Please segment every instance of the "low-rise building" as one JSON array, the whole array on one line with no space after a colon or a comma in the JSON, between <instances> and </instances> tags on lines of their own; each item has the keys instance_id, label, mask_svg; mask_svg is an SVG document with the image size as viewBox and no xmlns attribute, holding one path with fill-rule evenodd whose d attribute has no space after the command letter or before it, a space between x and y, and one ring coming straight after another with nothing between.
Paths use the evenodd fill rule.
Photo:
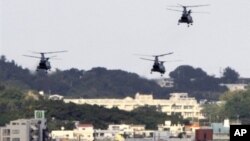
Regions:
<instances>
[{"instance_id":1,"label":"low-rise building","mask_svg":"<svg viewBox=\"0 0 250 141\"><path fill-rule=\"evenodd\" d=\"M121 131L107 130L102 130L98 129L94 131L94 137L96 141L112 140L116 140L114 139L118 137L116 136L123 135L119 132Z\"/></svg>"},{"instance_id":2,"label":"low-rise building","mask_svg":"<svg viewBox=\"0 0 250 141\"><path fill-rule=\"evenodd\" d=\"M136 93L135 98L127 97L123 99L82 99L84 98L76 99L64 99L65 104L66 103L70 103L71 102L77 104L85 104L102 106L106 108L112 108L116 107L120 109L120 110L131 111L139 107L146 106L155 106L163 112L169 115L173 113L181 113L181 115L185 118L194 118L203 119L204 117L201 112L202 107L201 106L197 101L196 99L192 97L188 97L188 93L171 93L169 99L154 99L152 94L144 94Z\"/></svg>"},{"instance_id":3,"label":"low-rise building","mask_svg":"<svg viewBox=\"0 0 250 141\"><path fill-rule=\"evenodd\" d=\"M130 127L130 125L124 124L111 124L108 126L108 130L117 131L126 131L131 130Z\"/></svg>"},{"instance_id":4,"label":"low-rise building","mask_svg":"<svg viewBox=\"0 0 250 141\"><path fill-rule=\"evenodd\" d=\"M161 79L156 79L154 80L159 86L168 88L172 88L174 86L174 82L173 79L169 78L159 78Z\"/></svg>"},{"instance_id":5,"label":"low-rise building","mask_svg":"<svg viewBox=\"0 0 250 141\"><path fill-rule=\"evenodd\" d=\"M77 138L77 139L81 140L79 139L86 141L93 141L94 139L94 128L92 124L81 124L77 125L77 128L73 130L74 134Z\"/></svg>"},{"instance_id":6,"label":"low-rise building","mask_svg":"<svg viewBox=\"0 0 250 141\"><path fill-rule=\"evenodd\" d=\"M223 86L227 87L229 91L233 92L234 91L243 91L247 90L247 88L248 84L220 84Z\"/></svg>"},{"instance_id":7,"label":"low-rise building","mask_svg":"<svg viewBox=\"0 0 250 141\"><path fill-rule=\"evenodd\" d=\"M180 133L182 133L184 130L184 125L178 124L171 124L171 121L165 121L165 124L162 124L158 125L158 131L168 131L171 135L176 136Z\"/></svg>"},{"instance_id":8,"label":"low-rise building","mask_svg":"<svg viewBox=\"0 0 250 141\"><path fill-rule=\"evenodd\" d=\"M211 127L213 130L213 139L216 141L218 141L223 140L221 141L229 140L230 136L229 138L230 130L230 124L229 119L225 119L224 122L225 123L211 123Z\"/></svg>"},{"instance_id":9,"label":"low-rise building","mask_svg":"<svg viewBox=\"0 0 250 141\"><path fill-rule=\"evenodd\" d=\"M74 135L73 130L53 130L51 133L51 138L54 140L58 139L59 141L59 139L62 140L67 140L72 141L76 139Z\"/></svg>"},{"instance_id":10,"label":"low-rise building","mask_svg":"<svg viewBox=\"0 0 250 141\"><path fill-rule=\"evenodd\" d=\"M63 139L67 140L72 141L70 140L75 141L75 140L80 141L93 141L94 139L94 129L92 124L78 124L76 128L72 130L53 130L51 133L51 135L52 139L57 140L65 140Z\"/></svg>"},{"instance_id":11,"label":"low-rise building","mask_svg":"<svg viewBox=\"0 0 250 141\"><path fill-rule=\"evenodd\" d=\"M118 133L123 135L127 137L144 136L143 133L144 135L145 129L145 125L136 125L120 124L112 124L108 126L108 131L116 131Z\"/></svg>"}]
</instances>

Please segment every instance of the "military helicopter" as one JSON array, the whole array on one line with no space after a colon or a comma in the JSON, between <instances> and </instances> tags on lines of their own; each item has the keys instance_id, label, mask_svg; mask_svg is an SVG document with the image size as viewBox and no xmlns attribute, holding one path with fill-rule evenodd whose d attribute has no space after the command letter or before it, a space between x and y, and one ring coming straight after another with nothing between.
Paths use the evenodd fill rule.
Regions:
<instances>
[{"instance_id":1,"label":"military helicopter","mask_svg":"<svg viewBox=\"0 0 250 141\"><path fill-rule=\"evenodd\" d=\"M161 75L162 77L165 72L166 71L164 66L164 62L167 62L165 61L159 61L159 57L160 57L173 54L173 52L168 53L159 55L150 55L149 56L154 57L156 58L154 60L145 58L139 58L145 60L152 61L154 62L153 66L151 70L151 75L152 73L153 72L159 72ZM143 56L147 56L149 55L143 55Z\"/></svg>"},{"instance_id":2,"label":"military helicopter","mask_svg":"<svg viewBox=\"0 0 250 141\"><path fill-rule=\"evenodd\" d=\"M178 25L181 23L186 23L188 26L189 28L189 25L193 25L193 19L191 15L191 13L201 13L208 14L208 12L192 12L192 10L190 9L188 10L187 8L201 7L206 6L210 6L208 5L194 5L186 6L179 4L176 6L169 6L172 7L182 7L183 9L183 11L174 9L167 8L167 10L175 11L180 12L182 12L181 18L178 20Z\"/></svg>"},{"instance_id":3,"label":"military helicopter","mask_svg":"<svg viewBox=\"0 0 250 141\"><path fill-rule=\"evenodd\" d=\"M55 56L45 57L45 53L46 54L61 53L66 52L68 51L56 51L52 52L32 52L36 54L40 54L41 56L42 57L28 55L24 55L22 56L28 57L40 59L40 61L37 67L36 71L43 70L47 73L47 72L51 70L51 66L49 60L49 59L57 57Z\"/></svg>"}]
</instances>

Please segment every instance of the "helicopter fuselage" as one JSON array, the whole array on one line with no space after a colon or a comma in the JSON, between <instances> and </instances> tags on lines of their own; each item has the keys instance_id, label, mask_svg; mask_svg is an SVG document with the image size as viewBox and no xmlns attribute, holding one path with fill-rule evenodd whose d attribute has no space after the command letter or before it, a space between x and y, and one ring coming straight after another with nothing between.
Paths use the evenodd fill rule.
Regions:
<instances>
[{"instance_id":1,"label":"helicopter fuselage","mask_svg":"<svg viewBox=\"0 0 250 141\"><path fill-rule=\"evenodd\" d=\"M191 15L181 15L183 16L179 19L178 23L183 23L192 24L193 23L193 19L192 19Z\"/></svg>"},{"instance_id":2,"label":"helicopter fuselage","mask_svg":"<svg viewBox=\"0 0 250 141\"><path fill-rule=\"evenodd\" d=\"M37 71L38 69L45 70L46 70L46 71L51 69L51 66L49 61L47 60L40 60L39 65L37 67Z\"/></svg>"},{"instance_id":3,"label":"helicopter fuselage","mask_svg":"<svg viewBox=\"0 0 250 141\"><path fill-rule=\"evenodd\" d=\"M158 72L162 74L166 73L165 72L165 68L163 64L159 63L154 63L153 68L152 67L151 72Z\"/></svg>"},{"instance_id":4,"label":"helicopter fuselage","mask_svg":"<svg viewBox=\"0 0 250 141\"><path fill-rule=\"evenodd\" d=\"M191 10L188 10L188 12L186 8L185 7L181 17L178 22L178 24L181 23L187 23L188 25L191 24L192 26L193 20L191 14Z\"/></svg>"}]
</instances>

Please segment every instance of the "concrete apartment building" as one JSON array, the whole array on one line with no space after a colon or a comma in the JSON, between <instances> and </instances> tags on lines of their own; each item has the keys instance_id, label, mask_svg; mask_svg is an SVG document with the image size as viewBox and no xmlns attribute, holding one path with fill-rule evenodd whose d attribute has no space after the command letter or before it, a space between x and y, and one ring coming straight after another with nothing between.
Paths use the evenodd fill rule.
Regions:
<instances>
[{"instance_id":1,"label":"concrete apartment building","mask_svg":"<svg viewBox=\"0 0 250 141\"><path fill-rule=\"evenodd\" d=\"M185 118L194 118L203 119L204 117L201 113L201 109L202 109L200 105L195 98L191 97L190 96L189 98L187 93L171 93L169 99L154 99L152 94L144 94L136 93L135 98L127 97L123 99L82 99L84 98L76 99L64 99L65 104L66 103L70 103L71 102L77 104L85 104L102 106L106 108L111 108L116 107L120 109L120 110L131 111L139 107L148 105L149 106L157 106L161 111L170 115L173 113L181 113L181 115Z\"/></svg>"},{"instance_id":2,"label":"concrete apartment building","mask_svg":"<svg viewBox=\"0 0 250 141\"><path fill-rule=\"evenodd\" d=\"M20 120L11 121L10 123L3 127L0 127L0 141L46 141L44 137L44 132L47 128L46 123L46 119L18 119Z\"/></svg>"}]
</instances>

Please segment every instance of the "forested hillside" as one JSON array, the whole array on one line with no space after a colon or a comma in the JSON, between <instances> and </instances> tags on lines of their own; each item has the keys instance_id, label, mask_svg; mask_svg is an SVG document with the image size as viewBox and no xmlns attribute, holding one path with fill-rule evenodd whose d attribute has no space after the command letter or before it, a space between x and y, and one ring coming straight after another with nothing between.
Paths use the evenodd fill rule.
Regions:
<instances>
[{"instance_id":1,"label":"forested hillside","mask_svg":"<svg viewBox=\"0 0 250 141\"><path fill-rule=\"evenodd\" d=\"M200 68L193 68L192 66L184 65L178 67L170 73L170 77L174 80L174 88L163 88L156 84L155 81L140 77L139 75L120 70L108 70L105 68L97 67L87 71L74 68L67 70L57 70L51 74L41 73L31 74L29 70L18 65L13 61L8 61L3 55L0 59L0 82L8 86L24 89L30 89L38 91L43 91L47 94L55 94L55 93L69 97L101 98L107 98L111 97L116 98L123 98L127 96L134 96L137 92L149 94L154 94L154 98L168 98L170 92L188 92L190 96L194 96L198 99L202 99L217 100L218 98L226 89L218 84L228 82L233 83L238 80L239 74L231 68L226 68L222 78L217 78L208 74Z\"/></svg>"},{"instance_id":2,"label":"forested hillside","mask_svg":"<svg viewBox=\"0 0 250 141\"><path fill-rule=\"evenodd\" d=\"M66 96L75 97L104 97L110 97L123 98L127 96L134 96L136 92L145 93L153 93L155 97L162 97L166 98L170 90L162 88L153 81L143 78L136 74L120 70L109 70L100 67L92 69L88 71L81 70L73 68L69 70L63 70L65 71L58 70L51 74L41 73L31 74L28 69L23 69L22 67L17 65L14 61L7 61L3 55L0 60L0 82L4 82L5 84L9 84L13 86L25 89L31 89L39 91L45 91L45 93L49 93L53 94L55 93Z\"/></svg>"}]
</instances>

